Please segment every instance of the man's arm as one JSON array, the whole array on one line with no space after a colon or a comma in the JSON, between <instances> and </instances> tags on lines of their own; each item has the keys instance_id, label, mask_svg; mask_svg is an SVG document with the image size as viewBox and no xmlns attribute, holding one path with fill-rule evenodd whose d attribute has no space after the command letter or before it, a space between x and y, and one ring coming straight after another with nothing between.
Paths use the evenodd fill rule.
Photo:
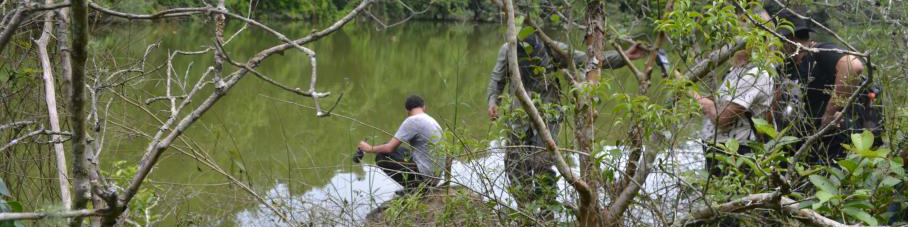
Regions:
<instances>
[{"instance_id":1,"label":"man's arm","mask_svg":"<svg viewBox=\"0 0 908 227\"><path fill-rule=\"evenodd\" d=\"M834 91L827 103L825 111L822 117L822 125L824 126L833 121L836 117L836 113L842 110L845 103L850 96L860 84L859 75L864 71L864 64L856 57L852 55L845 55L838 60L836 67L837 72L835 76L835 80Z\"/></svg>"},{"instance_id":2,"label":"man's arm","mask_svg":"<svg viewBox=\"0 0 908 227\"><path fill-rule=\"evenodd\" d=\"M495 120L497 117L497 112L499 97L502 93L508 81L504 79L507 69L507 53L508 47L506 43L500 49L496 61L496 63L492 70L487 90L488 112L490 119Z\"/></svg>"},{"instance_id":3,"label":"man's arm","mask_svg":"<svg viewBox=\"0 0 908 227\"><path fill-rule=\"evenodd\" d=\"M698 94L692 94L701 106L701 109L706 117L714 122L719 129L727 129L732 126L738 119L748 120L745 113L759 100L764 100L760 98L771 99L773 86L771 80L767 79L771 76L765 71L761 71L757 69L749 69L745 74L734 77L728 76L723 87L719 91L719 96L722 101L729 103L720 109L712 99L702 97Z\"/></svg>"},{"instance_id":4,"label":"man's arm","mask_svg":"<svg viewBox=\"0 0 908 227\"><path fill-rule=\"evenodd\" d=\"M364 152L377 153L389 153L395 150L401 143L399 139L392 137L389 142L376 146L372 146L367 143L363 141L360 141L358 148Z\"/></svg>"},{"instance_id":5,"label":"man's arm","mask_svg":"<svg viewBox=\"0 0 908 227\"><path fill-rule=\"evenodd\" d=\"M697 93L691 91L691 94L700 105L701 110L706 117L715 123L718 128L723 130L732 126L738 118L742 117L746 111L746 108L736 103L731 102L723 108L720 113L715 102L709 98L703 97Z\"/></svg>"}]
</instances>

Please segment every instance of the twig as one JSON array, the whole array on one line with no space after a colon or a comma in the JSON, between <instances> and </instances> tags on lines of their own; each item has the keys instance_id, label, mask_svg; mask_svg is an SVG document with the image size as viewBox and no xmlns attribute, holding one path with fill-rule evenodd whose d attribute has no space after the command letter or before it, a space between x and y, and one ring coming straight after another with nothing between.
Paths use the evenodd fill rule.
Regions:
<instances>
[{"instance_id":1,"label":"twig","mask_svg":"<svg viewBox=\"0 0 908 227\"><path fill-rule=\"evenodd\" d=\"M23 121L18 121L2 125L0 125L0 130L4 130L8 128L20 127L21 126L33 124L36 122L32 120L21 120Z\"/></svg>"},{"instance_id":2,"label":"twig","mask_svg":"<svg viewBox=\"0 0 908 227\"><path fill-rule=\"evenodd\" d=\"M44 213L32 212L10 213L0 213L0 221L23 220L37 220L45 218L70 218L74 217L95 216L99 216L103 214L102 210L94 209L81 209L79 210L71 210L59 212L48 212Z\"/></svg>"}]
</instances>

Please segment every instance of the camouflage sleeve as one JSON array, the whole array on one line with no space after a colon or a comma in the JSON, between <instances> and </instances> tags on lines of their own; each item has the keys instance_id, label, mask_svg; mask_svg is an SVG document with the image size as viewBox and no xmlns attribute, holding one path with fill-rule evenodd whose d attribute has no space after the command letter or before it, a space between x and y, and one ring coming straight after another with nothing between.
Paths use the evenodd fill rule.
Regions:
<instances>
[{"instance_id":1,"label":"camouflage sleeve","mask_svg":"<svg viewBox=\"0 0 908 227\"><path fill-rule=\"evenodd\" d=\"M603 63L603 67L606 68L615 69L623 67L627 64L626 63L617 51L611 50L613 51L606 51L604 54L605 60ZM586 64L588 59L586 54L582 51L570 48L567 44L561 42L556 42L558 48L564 52L571 52L574 59L575 64L582 67L585 63Z\"/></svg>"},{"instance_id":2,"label":"camouflage sleeve","mask_svg":"<svg viewBox=\"0 0 908 227\"><path fill-rule=\"evenodd\" d=\"M488 86L487 93L487 100L489 106L498 105L499 97L503 93L504 88L507 84L506 76L508 68L507 57L508 46L506 42L500 49L496 61L496 63L492 70Z\"/></svg>"},{"instance_id":3,"label":"camouflage sleeve","mask_svg":"<svg viewBox=\"0 0 908 227\"><path fill-rule=\"evenodd\" d=\"M614 50L610 50L612 51L606 51L604 54L605 61L603 63L603 68L617 69L623 67L627 64L626 63L619 53Z\"/></svg>"}]
</instances>

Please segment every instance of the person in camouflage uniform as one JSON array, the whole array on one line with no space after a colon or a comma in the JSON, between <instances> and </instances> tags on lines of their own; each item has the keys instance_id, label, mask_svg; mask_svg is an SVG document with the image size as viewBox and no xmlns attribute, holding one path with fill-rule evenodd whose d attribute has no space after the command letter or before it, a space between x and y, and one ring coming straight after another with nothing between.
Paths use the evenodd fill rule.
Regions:
<instances>
[{"instance_id":1,"label":"person in camouflage uniform","mask_svg":"<svg viewBox=\"0 0 908 227\"><path fill-rule=\"evenodd\" d=\"M505 164L507 176L511 185L510 192L517 201L519 206L526 208L532 205L543 206L557 204L555 190L556 177L553 169L554 159L550 153L541 148L546 146L543 137L532 127L528 117L524 114L517 114L517 117L506 118L504 123L509 127ZM554 74L558 69L566 67L569 59L563 59L534 34L518 41L523 48L518 48L518 63L523 84L529 94L537 105L560 104L560 84ZM501 47L488 84L488 113L491 120L498 120L498 108L503 91L510 81L507 59L508 44L504 43ZM563 120L562 112L557 108L553 111L546 111L543 117L553 137L557 138L560 124ZM627 64L616 51L605 52L604 67L614 69L622 67ZM584 64L588 58L583 52L570 50L569 46L563 43L556 42L557 47L564 53L569 53L576 64ZM645 56L645 50L635 45L624 53L631 61ZM521 107L516 98L514 84L510 84L509 93L512 97L510 109Z\"/></svg>"}]
</instances>

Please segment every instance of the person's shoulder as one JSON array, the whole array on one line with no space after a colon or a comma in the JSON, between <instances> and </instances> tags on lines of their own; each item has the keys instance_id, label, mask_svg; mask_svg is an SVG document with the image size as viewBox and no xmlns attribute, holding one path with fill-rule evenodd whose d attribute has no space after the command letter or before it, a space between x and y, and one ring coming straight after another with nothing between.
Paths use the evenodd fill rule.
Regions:
<instances>
[{"instance_id":1,"label":"person's shoulder","mask_svg":"<svg viewBox=\"0 0 908 227\"><path fill-rule=\"evenodd\" d=\"M823 49L831 49L844 50L844 48L842 48L842 46L836 43L830 42L817 42L816 46L815 47Z\"/></svg>"}]
</instances>

